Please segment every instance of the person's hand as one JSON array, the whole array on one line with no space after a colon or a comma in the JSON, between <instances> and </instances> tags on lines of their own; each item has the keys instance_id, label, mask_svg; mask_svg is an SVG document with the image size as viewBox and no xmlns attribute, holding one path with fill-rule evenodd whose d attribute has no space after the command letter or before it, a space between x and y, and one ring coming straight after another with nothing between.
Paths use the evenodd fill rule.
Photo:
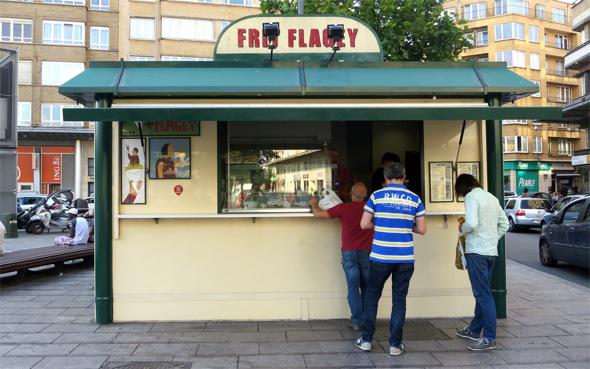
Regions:
<instances>
[{"instance_id":1,"label":"person's hand","mask_svg":"<svg viewBox=\"0 0 590 369\"><path fill-rule=\"evenodd\" d=\"M309 203L312 206L318 206L319 202L319 198L314 196L310 198Z\"/></svg>"}]
</instances>

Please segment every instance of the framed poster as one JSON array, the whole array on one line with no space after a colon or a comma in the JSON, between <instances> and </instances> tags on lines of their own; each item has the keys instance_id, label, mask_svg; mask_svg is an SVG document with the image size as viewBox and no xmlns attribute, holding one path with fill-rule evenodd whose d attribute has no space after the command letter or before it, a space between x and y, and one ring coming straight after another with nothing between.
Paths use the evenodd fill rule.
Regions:
<instances>
[{"instance_id":1,"label":"framed poster","mask_svg":"<svg viewBox=\"0 0 590 369\"><path fill-rule=\"evenodd\" d=\"M121 177L121 204L133 205L146 203L146 186L145 182L146 168L146 163L143 144L139 138L125 138L121 140L121 156L120 161Z\"/></svg>"},{"instance_id":2,"label":"framed poster","mask_svg":"<svg viewBox=\"0 0 590 369\"><path fill-rule=\"evenodd\" d=\"M150 179L191 179L191 141L190 137L182 138L175 138L161 137L149 139L150 171Z\"/></svg>"},{"instance_id":3,"label":"framed poster","mask_svg":"<svg viewBox=\"0 0 590 369\"><path fill-rule=\"evenodd\" d=\"M457 162L457 168L456 175L457 177L462 174L469 174L476 178L479 182L480 180L480 163L478 162ZM456 201L462 202L465 201L463 197L459 196Z\"/></svg>"},{"instance_id":4,"label":"framed poster","mask_svg":"<svg viewBox=\"0 0 590 369\"><path fill-rule=\"evenodd\" d=\"M430 197L430 202L434 203L439 202L454 202L453 181L453 163L449 161L447 162L429 162Z\"/></svg>"}]
</instances>

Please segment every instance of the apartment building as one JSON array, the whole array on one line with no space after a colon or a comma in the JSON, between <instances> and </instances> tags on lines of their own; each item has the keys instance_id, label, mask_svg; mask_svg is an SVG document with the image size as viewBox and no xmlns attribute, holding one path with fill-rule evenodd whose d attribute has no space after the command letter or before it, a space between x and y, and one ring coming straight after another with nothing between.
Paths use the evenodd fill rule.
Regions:
<instances>
[{"instance_id":1,"label":"apartment building","mask_svg":"<svg viewBox=\"0 0 590 369\"><path fill-rule=\"evenodd\" d=\"M62 122L62 108L77 104L58 94L57 86L82 71L90 60L116 60L118 56L118 0L45 0L11 1L0 0L1 48L15 49L19 52L18 75L18 153L17 190L45 193L60 189L71 189L79 196L86 196L94 191L93 136L93 125L89 122Z\"/></svg>"},{"instance_id":2,"label":"apartment building","mask_svg":"<svg viewBox=\"0 0 590 369\"><path fill-rule=\"evenodd\" d=\"M216 39L225 27L232 21L241 17L259 13L259 0L120 0L120 28L119 41L121 58L133 61L159 60L164 61L211 60Z\"/></svg>"},{"instance_id":3,"label":"apartment building","mask_svg":"<svg viewBox=\"0 0 590 369\"><path fill-rule=\"evenodd\" d=\"M465 21L468 28L466 36L474 46L462 54L462 58L483 61L505 61L513 71L538 84L540 88L540 93L515 101L514 105L539 106L563 106L580 94L580 83L575 72L565 68L564 58L567 52L578 45L578 34L572 28L571 6L567 3L554 0L452 0L445 3L444 8L458 20ZM504 181L506 189L520 193L526 188L530 191L547 191L549 187L575 186L577 174L571 164L572 151L586 146L586 136L578 125L560 122L521 120L504 120L503 124L504 146Z\"/></svg>"}]
</instances>

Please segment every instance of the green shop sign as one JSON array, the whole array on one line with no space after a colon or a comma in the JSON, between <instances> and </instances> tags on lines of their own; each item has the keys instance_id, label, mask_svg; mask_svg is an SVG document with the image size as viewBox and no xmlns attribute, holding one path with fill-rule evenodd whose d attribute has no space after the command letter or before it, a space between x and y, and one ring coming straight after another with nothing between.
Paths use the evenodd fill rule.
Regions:
<instances>
[{"instance_id":1,"label":"green shop sign","mask_svg":"<svg viewBox=\"0 0 590 369\"><path fill-rule=\"evenodd\" d=\"M533 171L546 171L551 170L551 164L546 162L530 161L510 161L506 162L505 161L503 166L504 170L508 170Z\"/></svg>"},{"instance_id":2,"label":"green shop sign","mask_svg":"<svg viewBox=\"0 0 590 369\"><path fill-rule=\"evenodd\" d=\"M141 124L142 132L143 136L200 136L200 121L193 122L179 121L146 121L140 122L128 121L126 122L122 122L121 127L121 136L137 136L141 135L137 124Z\"/></svg>"},{"instance_id":3,"label":"green shop sign","mask_svg":"<svg viewBox=\"0 0 590 369\"><path fill-rule=\"evenodd\" d=\"M526 187L528 189L529 193L538 192L538 172L527 170L516 170L516 190L517 194L521 194Z\"/></svg>"}]
</instances>

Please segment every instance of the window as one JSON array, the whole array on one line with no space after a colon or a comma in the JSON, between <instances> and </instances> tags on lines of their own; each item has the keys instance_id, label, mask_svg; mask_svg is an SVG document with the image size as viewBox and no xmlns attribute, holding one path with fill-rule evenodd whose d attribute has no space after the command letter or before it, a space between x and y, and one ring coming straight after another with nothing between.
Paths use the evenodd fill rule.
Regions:
<instances>
[{"instance_id":1,"label":"window","mask_svg":"<svg viewBox=\"0 0 590 369\"><path fill-rule=\"evenodd\" d=\"M131 61L154 61L156 60L155 56L148 56L134 55L130 55L128 60Z\"/></svg>"},{"instance_id":2,"label":"window","mask_svg":"<svg viewBox=\"0 0 590 369\"><path fill-rule=\"evenodd\" d=\"M531 69L540 70L540 57L538 53L530 53L530 67Z\"/></svg>"},{"instance_id":3,"label":"window","mask_svg":"<svg viewBox=\"0 0 590 369\"><path fill-rule=\"evenodd\" d=\"M571 91L569 87L563 86L558 86L557 89L557 101L560 102L569 102L571 99Z\"/></svg>"},{"instance_id":4,"label":"window","mask_svg":"<svg viewBox=\"0 0 590 369\"><path fill-rule=\"evenodd\" d=\"M543 142L542 137L533 137L533 142L534 146L533 153L539 153L539 154L543 152L542 149L542 144Z\"/></svg>"},{"instance_id":5,"label":"window","mask_svg":"<svg viewBox=\"0 0 590 369\"><path fill-rule=\"evenodd\" d=\"M94 27L94 26L90 28L90 48L100 50L109 50L109 27Z\"/></svg>"},{"instance_id":6,"label":"window","mask_svg":"<svg viewBox=\"0 0 590 369\"><path fill-rule=\"evenodd\" d=\"M18 111L17 116L17 125L20 126L31 126L31 102L18 102L18 106L17 107Z\"/></svg>"},{"instance_id":7,"label":"window","mask_svg":"<svg viewBox=\"0 0 590 369\"><path fill-rule=\"evenodd\" d=\"M221 0L220 2L225 4L236 5L252 6L253 5L253 1L251 0Z\"/></svg>"},{"instance_id":8,"label":"window","mask_svg":"<svg viewBox=\"0 0 590 369\"><path fill-rule=\"evenodd\" d=\"M1 41L6 42L32 43L32 21L28 20L16 19L0 19L1 29Z\"/></svg>"},{"instance_id":9,"label":"window","mask_svg":"<svg viewBox=\"0 0 590 369\"><path fill-rule=\"evenodd\" d=\"M43 0L43 3L54 4L69 5L84 6L85 4L85 0Z\"/></svg>"},{"instance_id":10,"label":"window","mask_svg":"<svg viewBox=\"0 0 590 369\"><path fill-rule=\"evenodd\" d=\"M573 141L569 139L559 139L558 142L558 154L560 155L564 155L571 156L573 151Z\"/></svg>"},{"instance_id":11,"label":"window","mask_svg":"<svg viewBox=\"0 0 590 369\"><path fill-rule=\"evenodd\" d=\"M94 158L88 158L88 176L92 177L96 176L95 175Z\"/></svg>"},{"instance_id":12,"label":"window","mask_svg":"<svg viewBox=\"0 0 590 369\"><path fill-rule=\"evenodd\" d=\"M43 44L67 45L84 46L84 31L85 27L84 23L73 22L43 21Z\"/></svg>"},{"instance_id":13,"label":"window","mask_svg":"<svg viewBox=\"0 0 590 369\"><path fill-rule=\"evenodd\" d=\"M130 18L129 35L130 39L149 40L155 40L155 18Z\"/></svg>"},{"instance_id":14,"label":"window","mask_svg":"<svg viewBox=\"0 0 590 369\"><path fill-rule=\"evenodd\" d=\"M42 103L42 119L41 124L42 126L65 127L83 127L83 122L63 122L63 116L62 109L65 107L75 107L78 105L68 104Z\"/></svg>"},{"instance_id":15,"label":"window","mask_svg":"<svg viewBox=\"0 0 590 369\"><path fill-rule=\"evenodd\" d=\"M170 18L163 17L162 20L162 38L180 40L203 41L214 41L214 31L213 22L208 20L192 19Z\"/></svg>"},{"instance_id":16,"label":"window","mask_svg":"<svg viewBox=\"0 0 590 369\"><path fill-rule=\"evenodd\" d=\"M21 85L31 85L32 83L32 61L19 61L18 64L18 84Z\"/></svg>"},{"instance_id":17,"label":"window","mask_svg":"<svg viewBox=\"0 0 590 369\"><path fill-rule=\"evenodd\" d=\"M524 136L504 136L504 153L528 153L528 137Z\"/></svg>"},{"instance_id":18,"label":"window","mask_svg":"<svg viewBox=\"0 0 590 369\"><path fill-rule=\"evenodd\" d=\"M232 21L221 21L220 24L220 32L224 30L231 22Z\"/></svg>"},{"instance_id":19,"label":"window","mask_svg":"<svg viewBox=\"0 0 590 369\"><path fill-rule=\"evenodd\" d=\"M528 15L528 2L524 1L516 0L495 0L494 5L495 3L495 15L513 14Z\"/></svg>"},{"instance_id":20,"label":"window","mask_svg":"<svg viewBox=\"0 0 590 369\"><path fill-rule=\"evenodd\" d=\"M42 61L42 85L60 85L64 83L83 71L84 69L84 63L68 62L58 62Z\"/></svg>"},{"instance_id":21,"label":"window","mask_svg":"<svg viewBox=\"0 0 590 369\"><path fill-rule=\"evenodd\" d=\"M560 223L567 225L572 225L576 223L578 219L579 215L584 209L585 201L578 201L566 208L562 214L563 214L560 219Z\"/></svg>"},{"instance_id":22,"label":"window","mask_svg":"<svg viewBox=\"0 0 590 369\"><path fill-rule=\"evenodd\" d=\"M544 5L538 4L535 7L535 17L539 19L545 19L545 9Z\"/></svg>"},{"instance_id":23,"label":"window","mask_svg":"<svg viewBox=\"0 0 590 369\"><path fill-rule=\"evenodd\" d=\"M568 49L568 37L564 35L554 35L554 38L555 42L554 47L561 49Z\"/></svg>"},{"instance_id":24,"label":"window","mask_svg":"<svg viewBox=\"0 0 590 369\"><path fill-rule=\"evenodd\" d=\"M90 0L90 9L94 10L105 11L111 10L110 9L110 0Z\"/></svg>"},{"instance_id":25,"label":"window","mask_svg":"<svg viewBox=\"0 0 590 369\"><path fill-rule=\"evenodd\" d=\"M519 39L524 40L524 24L520 23L510 22L512 23L507 23L499 24L495 25L495 41L510 39Z\"/></svg>"},{"instance_id":26,"label":"window","mask_svg":"<svg viewBox=\"0 0 590 369\"><path fill-rule=\"evenodd\" d=\"M95 191L94 182L88 182L88 196L91 196Z\"/></svg>"},{"instance_id":27,"label":"window","mask_svg":"<svg viewBox=\"0 0 590 369\"><path fill-rule=\"evenodd\" d=\"M486 17L486 3L484 2L479 2L481 3L476 3L464 6L464 19L467 20L473 20L480 19Z\"/></svg>"},{"instance_id":28,"label":"window","mask_svg":"<svg viewBox=\"0 0 590 369\"><path fill-rule=\"evenodd\" d=\"M539 43L539 27L534 25L530 25L529 28L529 41L533 43Z\"/></svg>"},{"instance_id":29,"label":"window","mask_svg":"<svg viewBox=\"0 0 590 369\"><path fill-rule=\"evenodd\" d=\"M556 63L556 71L558 75L564 75L565 73L564 64L564 60L562 59L557 59L555 65Z\"/></svg>"},{"instance_id":30,"label":"window","mask_svg":"<svg viewBox=\"0 0 590 369\"><path fill-rule=\"evenodd\" d=\"M488 45L488 33L487 28L483 28L485 29L480 29L476 30L476 45L479 47Z\"/></svg>"},{"instance_id":31,"label":"window","mask_svg":"<svg viewBox=\"0 0 590 369\"><path fill-rule=\"evenodd\" d=\"M164 61L208 61L212 60L211 58L197 57L182 56L178 56L162 55L161 60Z\"/></svg>"},{"instance_id":32,"label":"window","mask_svg":"<svg viewBox=\"0 0 590 369\"><path fill-rule=\"evenodd\" d=\"M538 92L534 94L530 96L532 97L537 97L537 98L541 97L541 85L540 81L531 80L531 82L535 83L539 88L539 92Z\"/></svg>"},{"instance_id":33,"label":"window","mask_svg":"<svg viewBox=\"0 0 590 369\"><path fill-rule=\"evenodd\" d=\"M496 61L502 61L506 62L508 67L518 67L525 68L525 52L516 50L507 50L509 51L496 52Z\"/></svg>"},{"instance_id":34,"label":"window","mask_svg":"<svg viewBox=\"0 0 590 369\"><path fill-rule=\"evenodd\" d=\"M514 208L516 201L517 200L512 199L511 201L510 199L506 205L506 209L514 209Z\"/></svg>"},{"instance_id":35,"label":"window","mask_svg":"<svg viewBox=\"0 0 590 369\"><path fill-rule=\"evenodd\" d=\"M564 24L566 20L565 17L565 9L552 8L552 21L556 23L559 23Z\"/></svg>"}]
</instances>

